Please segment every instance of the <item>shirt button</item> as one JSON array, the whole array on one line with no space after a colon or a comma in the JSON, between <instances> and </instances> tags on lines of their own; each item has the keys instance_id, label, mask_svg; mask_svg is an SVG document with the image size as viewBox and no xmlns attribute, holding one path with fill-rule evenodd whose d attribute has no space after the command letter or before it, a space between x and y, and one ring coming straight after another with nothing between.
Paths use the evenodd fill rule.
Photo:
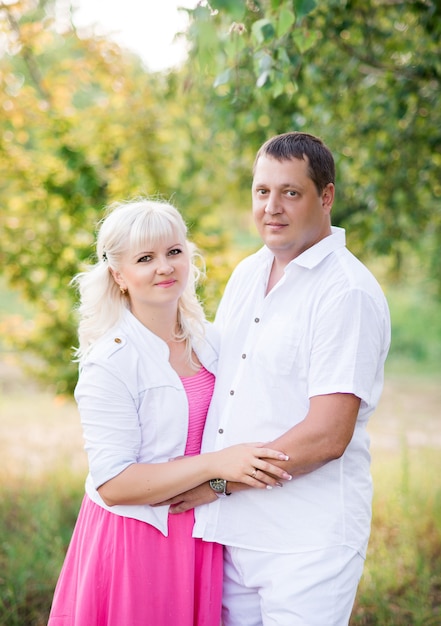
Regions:
<instances>
[{"instance_id":1,"label":"shirt button","mask_svg":"<svg viewBox=\"0 0 441 626\"><path fill-rule=\"evenodd\" d=\"M233 396L235 392L233 391L235 390L230 390L230 392L229 392L231 396Z\"/></svg>"},{"instance_id":2,"label":"shirt button","mask_svg":"<svg viewBox=\"0 0 441 626\"><path fill-rule=\"evenodd\" d=\"M260 318L257 317L254 319L255 323L259 323L260 322Z\"/></svg>"},{"instance_id":3,"label":"shirt button","mask_svg":"<svg viewBox=\"0 0 441 626\"><path fill-rule=\"evenodd\" d=\"M114 340L114 342L118 344L122 342L122 340L118 337L117 336Z\"/></svg>"},{"instance_id":4,"label":"shirt button","mask_svg":"<svg viewBox=\"0 0 441 626\"><path fill-rule=\"evenodd\" d=\"M219 428L218 432L219 434L223 434L224 432L225 431L221 428Z\"/></svg>"},{"instance_id":5,"label":"shirt button","mask_svg":"<svg viewBox=\"0 0 441 626\"><path fill-rule=\"evenodd\" d=\"M242 354L242 359L246 359L246 354L244 354L246 353Z\"/></svg>"}]
</instances>

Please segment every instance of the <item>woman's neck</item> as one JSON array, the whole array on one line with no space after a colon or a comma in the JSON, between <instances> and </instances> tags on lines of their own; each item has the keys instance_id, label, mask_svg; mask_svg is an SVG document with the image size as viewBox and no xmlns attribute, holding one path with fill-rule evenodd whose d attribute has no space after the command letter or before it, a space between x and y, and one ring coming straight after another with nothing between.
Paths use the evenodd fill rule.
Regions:
<instances>
[{"instance_id":1,"label":"woman's neck","mask_svg":"<svg viewBox=\"0 0 441 626\"><path fill-rule=\"evenodd\" d=\"M136 310L132 310L132 314L146 327L165 342L169 349L169 362L179 376L192 376L200 369L200 363L195 354L188 349L188 341L176 338L180 333L180 326L178 316L178 311L177 307L173 309L157 308L151 308L142 311Z\"/></svg>"},{"instance_id":2,"label":"woman's neck","mask_svg":"<svg viewBox=\"0 0 441 626\"><path fill-rule=\"evenodd\" d=\"M152 332L167 343L174 340L179 329L178 314L177 308L170 310L166 310L163 308L150 308L147 310L135 310L131 309L132 314L145 326Z\"/></svg>"}]
</instances>

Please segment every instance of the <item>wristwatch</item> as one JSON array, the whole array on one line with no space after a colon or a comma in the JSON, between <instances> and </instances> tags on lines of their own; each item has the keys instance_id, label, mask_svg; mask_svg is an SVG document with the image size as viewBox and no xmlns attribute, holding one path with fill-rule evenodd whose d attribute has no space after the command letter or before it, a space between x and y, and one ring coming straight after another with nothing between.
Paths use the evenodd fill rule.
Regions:
<instances>
[{"instance_id":1,"label":"wristwatch","mask_svg":"<svg viewBox=\"0 0 441 626\"><path fill-rule=\"evenodd\" d=\"M226 492L227 485L227 481L223 479L219 478L216 478L209 481L209 484L212 489L218 497L223 497L231 495L231 493Z\"/></svg>"}]
</instances>

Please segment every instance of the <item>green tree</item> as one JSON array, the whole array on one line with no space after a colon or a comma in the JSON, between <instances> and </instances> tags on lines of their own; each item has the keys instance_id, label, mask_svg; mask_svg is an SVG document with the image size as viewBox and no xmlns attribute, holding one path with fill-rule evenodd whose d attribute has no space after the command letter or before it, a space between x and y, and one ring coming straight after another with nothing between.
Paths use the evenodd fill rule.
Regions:
<instances>
[{"instance_id":1,"label":"green tree","mask_svg":"<svg viewBox=\"0 0 441 626\"><path fill-rule=\"evenodd\" d=\"M0 5L1 28L8 41L7 53L0 62L0 106L4 113L1 123L0 148L0 166L3 175L0 183L2 243L0 257L3 272L10 284L17 287L33 305L34 319L29 331L13 338L16 346L38 357L36 370L44 379L54 381L59 392L72 389L76 376L76 366L71 363L72 346L76 345L74 310L76 295L69 285L70 280L92 256L95 225L105 204L139 194L167 194L170 190L166 175L168 170L161 128L163 117L159 95L165 89L159 76L146 75L138 59L124 54L114 44L98 38L80 39L73 28L58 34L52 15L53 2L40 2L34 7L25 2L18 2L13 5Z\"/></svg>"},{"instance_id":2,"label":"green tree","mask_svg":"<svg viewBox=\"0 0 441 626\"><path fill-rule=\"evenodd\" d=\"M418 1L382 0L277 0L245 1L214 0L191 11L192 22L188 35L192 45L188 69L195 82L202 73L212 77L212 88L208 95L207 107L212 108L215 99L218 113L215 122L219 128L235 129L237 153L250 149L252 153L269 135L292 129L309 131L322 136L336 155L339 175L337 200L334 212L334 222L348 227L351 246L360 254L386 254L392 261L392 271L397 278L407 269L405 260L419 253L424 271L435 278L441 295L441 270L438 250L441 243L441 111L438 105L441 94L439 43L441 32L441 6L433 0Z\"/></svg>"},{"instance_id":3,"label":"green tree","mask_svg":"<svg viewBox=\"0 0 441 626\"><path fill-rule=\"evenodd\" d=\"M440 185L441 154L440 67L439 55L440 13L433 1L327 0L318 4L311 0L215 0L190 12L192 18L187 35L192 46L188 62L180 69L164 74L147 74L138 58L120 50L115 44L97 36L80 37L67 19L63 28L54 21L54 0L17 0L12 4L0 3L0 32L8 47L0 60L0 166L3 174L0 184L0 260L4 276L33 304L34 320L27 333L14 334L14 343L27 355L35 353L43 378L56 383L59 392L71 390L76 378L76 367L71 364L71 347L76 344L75 295L68 282L93 256L94 226L108 203L142 194L170 197L183 212L193 236L206 257L208 278L200 292L211 317L228 276L238 259L260 244L251 226L249 206L250 169L256 149L270 135L294 128L320 134L335 153L339 174L334 223L348 227L350 247L362 255L384 254L397 277L408 270L408 259L420 257L423 276L431 272L441 286L438 249L441 242Z\"/></svg>"},{"instance_id":4,"label":"green tree","mask_svg":"<svg viewBox=\"0 0 441 626\"><path fill-rule=\"evenodd\" d=\"M97 36L80 37L67 18L62 29L54 20L54 0L17 0L14 5L0 3L0 31L7 42L6 52L0 60L0 104L5 114L0 120L0 166L4 175L0 181L1 223L0 261L5 279L31 303L34 314L31 325L10 327L2 336L30 362L31 368L44 381L54 383L58 392L71 392L76 380L78 368L71 362L72 346L76 345L75 293L69 285L71 278L93 259L94 228L105 206L112 202L140 195L159 196L173 201L182 212L191 229L191 235L205 255L210 279L202 285L201 292L209 317L214 313L222 287L238 256L221 254L228 243L234 206L241 192L235 185L235 164L230 157L235 134L231 131L218 131L214 125L215 109L207 110L203 98L194 96L179 71L168 74L147 74L137 57L124 52L113 43Z\"/></svg>"}]
</instances>

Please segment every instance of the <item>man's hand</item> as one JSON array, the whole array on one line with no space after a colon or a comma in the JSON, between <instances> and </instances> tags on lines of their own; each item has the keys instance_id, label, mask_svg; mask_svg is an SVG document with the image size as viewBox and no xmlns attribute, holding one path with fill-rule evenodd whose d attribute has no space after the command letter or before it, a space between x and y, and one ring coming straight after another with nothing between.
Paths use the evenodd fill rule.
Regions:
<instances>
[{"instance_id":1,"label":"man's hand","mask_svg":"<svg viewBox=\"0 0 441 626\"><path fill-rule=\"evenodd\" d=\"M217 498L216 494L211 488L208 482L206 482L197 487L176 496L166 501L157 504L154 506L170 505L169 513L176 514L185 512L196 507L216 500Z\"/></svg>"}]
</instances>

